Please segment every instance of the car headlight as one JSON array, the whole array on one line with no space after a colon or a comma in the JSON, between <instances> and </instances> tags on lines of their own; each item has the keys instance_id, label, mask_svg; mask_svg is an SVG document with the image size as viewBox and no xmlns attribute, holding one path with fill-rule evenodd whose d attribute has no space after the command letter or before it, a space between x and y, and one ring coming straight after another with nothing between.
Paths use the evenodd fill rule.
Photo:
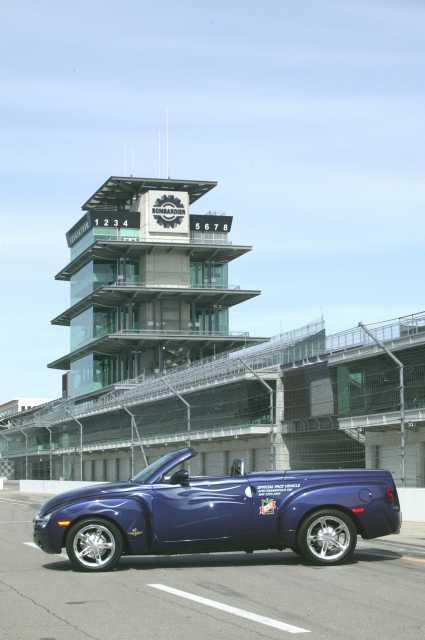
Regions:
<instances>
[{"instance_id":1,"label":"car headlight","mask_svg":"<svg viewBox=\"0 0 425 640\"><path fill-rule=\"evenodd\" d=\"M34 523L38 526L42 528L46 527L52 516L52 512L44 516L41 516L37 514L34 519Z\"/></svg>"}]
</instances>

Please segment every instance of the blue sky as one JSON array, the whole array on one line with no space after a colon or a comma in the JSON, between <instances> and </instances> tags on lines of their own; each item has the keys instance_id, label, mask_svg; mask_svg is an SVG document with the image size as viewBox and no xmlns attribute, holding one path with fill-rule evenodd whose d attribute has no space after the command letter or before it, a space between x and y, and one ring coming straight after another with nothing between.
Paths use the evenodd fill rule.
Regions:
<instances>
[{"instance_id":1,"label":"blue sky","mask_svg":"<svg viewBox=\"0 0 425 640\"><path fill-rule=\"evenodd\" d=\"M17 3L3 3L0 9L1 273L0 401L22 395L58 396L61 374L46 369L45 363L68 351L68 329L50 326L49 320L68 305L68 284L53 281L54 274L69 260L63 233L79 218L81 204L109 176L131 169L135 175L157 176L157 133L168 105L170 125L170 176L219 180L219 186L197 204L194 211L222 210L234 216L233 240L255 244L255 250L232 265L230 281L245 287L261 287L264 295L232 311L232 327L265 336L298 326L324 314L330 332L423 309L423 294L425 94L425 5L420 0L330 0L216 1L208 3L189 1L54 2L21 0Z\"/></svg>"}]
</instances>

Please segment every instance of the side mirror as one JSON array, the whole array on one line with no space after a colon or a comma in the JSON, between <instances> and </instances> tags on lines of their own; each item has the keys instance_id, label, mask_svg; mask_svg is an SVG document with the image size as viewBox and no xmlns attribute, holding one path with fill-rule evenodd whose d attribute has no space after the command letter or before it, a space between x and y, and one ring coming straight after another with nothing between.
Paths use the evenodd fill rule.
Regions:
<instances>
[{"instance_id":1,"label":"side mirror","mask_svg":"<svg viewBox=\"0 0 425 640\"><path fill-rule=\"evenodd\" d=\"M172 484L180 484L181 486L188 487L190 483L189 478L189 474L188 470L184 469L179 469L173 473L169 481Z\"/></svg>"}]
</instances>

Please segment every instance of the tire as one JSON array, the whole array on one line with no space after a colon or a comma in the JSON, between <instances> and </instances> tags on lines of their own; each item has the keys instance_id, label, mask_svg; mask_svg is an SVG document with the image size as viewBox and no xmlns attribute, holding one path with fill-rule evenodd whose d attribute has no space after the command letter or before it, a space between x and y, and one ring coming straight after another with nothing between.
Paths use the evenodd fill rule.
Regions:
<instances>
[{"instance_id":1,"label":"tire","mask_svg":"<svg viewBox=\"0 0 425 640\"><path fill-rule=\"evenodd\" d=\"M123 546L123 537L118 527L113 523L108 520L100 518L87 518L77 522L72 526L68 533L66 541L66 550L71 563L74 570L80 571L95 572L109 571L115 568L122 554Z\"/></svg>"},{"instance_id":2,"label":"tire","mask_svg":"<svg viewBox=\"0 0 425 640\"><path fill-rule=\"evenodd\" d=\"M337 509L322 509L311 514L300 525L297 536L297 546L304 559L313 564L328 565L340 564L349 560L353 556L357 541L357 532L355 524L349 515Z\"/></svg>"}]
</instances>

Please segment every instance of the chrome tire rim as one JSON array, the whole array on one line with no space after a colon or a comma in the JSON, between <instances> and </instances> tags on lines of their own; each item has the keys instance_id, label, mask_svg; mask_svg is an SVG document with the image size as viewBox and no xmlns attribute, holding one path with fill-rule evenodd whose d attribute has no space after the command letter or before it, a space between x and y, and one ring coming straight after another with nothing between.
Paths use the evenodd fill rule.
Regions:
<instances>
[{"instance_id":1,"label":"chrome tire rim","mask_svg":"<svg viewBox=\"0 0 425 640\"><path fill-rule=\"evenodd\" d=\"M351 533L346 523L341 519L336 516L322 516L313 520L308 529L306 542L310 552L314 557L326 562L336 561L345 555L351 544Z\"/></svg>"},{"instance_id":2,"label":"chrome tire rim","mask_svg":"<svg viewBox=\"0 0 425 640\"><path fill-rule=\"evenodd\" d=\"M74 538L73 545L73 550L78 561L84 566L90 568L96 568L103 567L108 563L115 552L115 539L111 531L104 525L93 524L91 525L86 525L77 532Z\"/></svg>"}]
</instances>

